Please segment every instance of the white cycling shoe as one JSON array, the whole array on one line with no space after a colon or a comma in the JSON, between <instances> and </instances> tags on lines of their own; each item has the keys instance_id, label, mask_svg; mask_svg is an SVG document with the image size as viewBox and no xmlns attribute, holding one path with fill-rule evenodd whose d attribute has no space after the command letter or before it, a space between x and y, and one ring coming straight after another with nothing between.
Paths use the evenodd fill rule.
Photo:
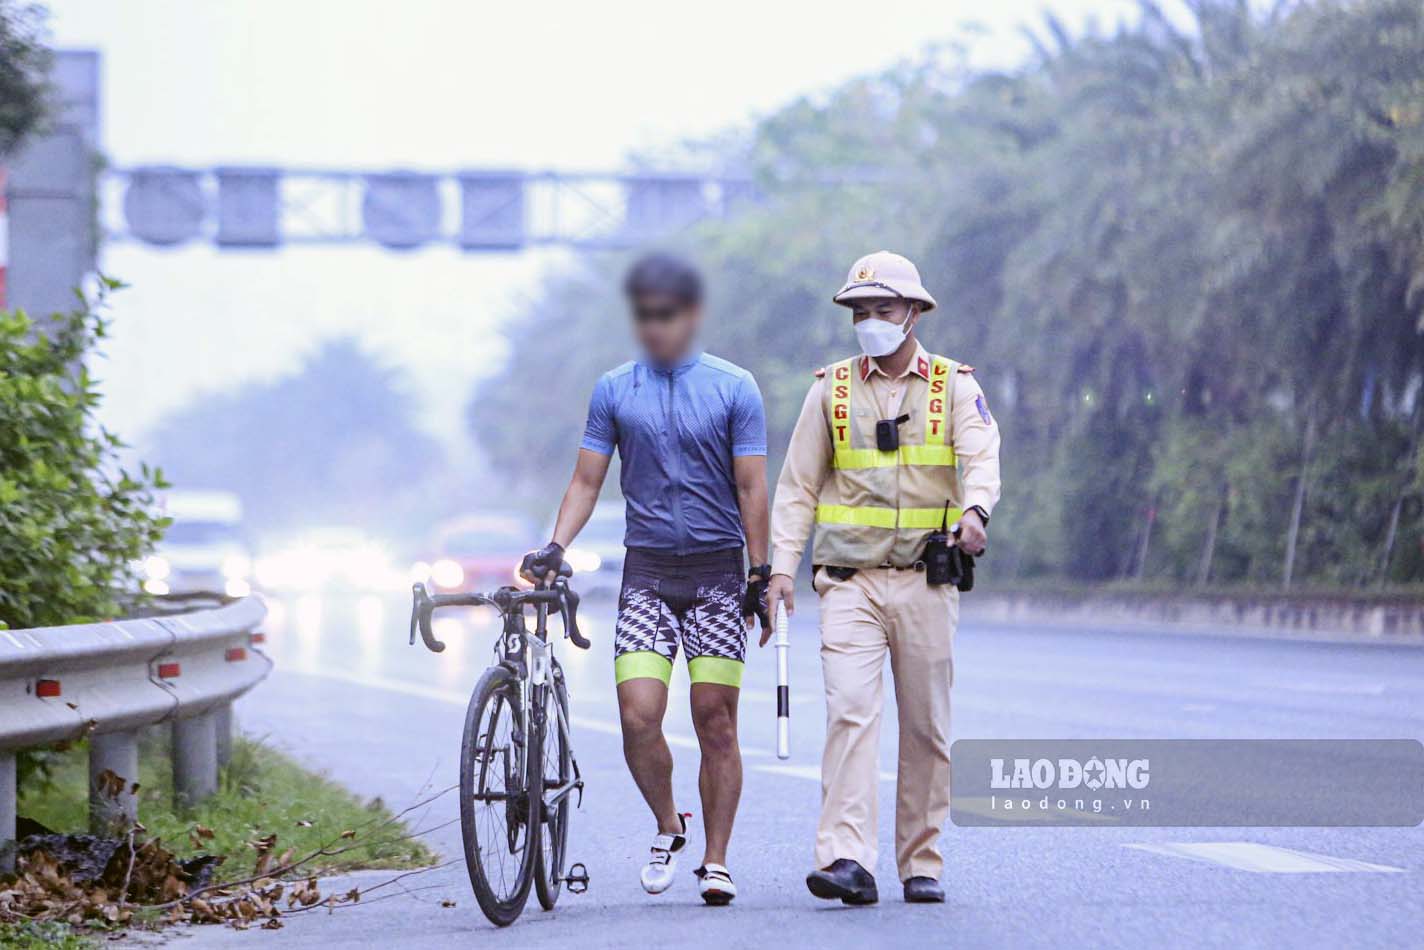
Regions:
<instances>
[{"instance_id":1,"label":"white cycling shoe","mask_svg":"<svg viewBox=\"0 0 1424 950\"><path fill-rule=\"evenodd\" d=\"M726 867L715 863L710 863L698 868L694 873L699 878L701 896L708 905L718 906L729 904L737 895L736 887Z\"/></svg>"},{"instance_id":2,"label":"white cycling shoe","mask_svg":"<svg viewBox=\"0 0 1424 950\"><path fill-rule=\"evenodd\" d=\"M648 894L655 895L664 892L673 883L679 854L687 845L687 825L685 816L678 814L683 830L681 834L669 834L659 833L655 838L651 848L649 861L643 868L640 875L642 887Z\"/></svg>"}]
</instances>

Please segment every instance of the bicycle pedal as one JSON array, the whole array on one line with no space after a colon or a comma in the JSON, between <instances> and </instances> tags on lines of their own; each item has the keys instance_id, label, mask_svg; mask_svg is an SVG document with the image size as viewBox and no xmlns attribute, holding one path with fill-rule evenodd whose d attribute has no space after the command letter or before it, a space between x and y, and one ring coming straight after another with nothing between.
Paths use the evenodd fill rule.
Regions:
<instances>
[{"instance_id":1,"label":"bicycle pedal","mask_svg":"<svg viewBox=\"0 0 1424 950\"><path fill-rule=\"evenodd\" d=\"M564 881L570 893L575 894L581 894L586 892L588 888L589 878L586 867L583 863L575 863L570 866L564 877Z\"/></svg>"}]
</instances>

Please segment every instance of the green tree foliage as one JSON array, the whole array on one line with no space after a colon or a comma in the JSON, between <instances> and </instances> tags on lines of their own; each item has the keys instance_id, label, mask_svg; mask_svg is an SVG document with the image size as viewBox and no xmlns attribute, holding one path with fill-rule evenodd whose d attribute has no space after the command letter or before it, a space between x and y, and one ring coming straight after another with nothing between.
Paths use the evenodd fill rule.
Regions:
<instances>
[{"instance_id":1,"label":"green tree foliage","mask_svg":"<svg viewBox=\"0 0 1424 950\"><path fill-rule=\"evenodd\" d=\"M231 490L242 496L249 526L260 532L279 535L322 523L366 525L374 530L403 530L412 511L429 501L431 473L442 470L443 458L436 442L416 427L414 401L395 376L350 338L326 342L294 374L201 397L163 419L147 441L176 484L184 488Z\"/></svg>"},{"instance_id":2,"label":"green tree foliage","mask_svg":"<svg viewBox=\"0 0 1424 950\"><path fill-rule=\"evenodd\" d=\"M138 589L129 565L152 550L166 523L155 511L153 489L163 487L162 474L144 465L136 476L119 468L115 459L122 442L94 421L100 395L83 362L107 329L99 308L117 284L105 281L92 307L87 301L74 311L37 326L21 312L0 312L0 624L15 628L77 623L118 615L124 592Z\"/></svg>"},{"instance_id":3,"label":"green tree foliage","mask_svg":"<svg viewBox=\"0 0 1424 950\"><path fill-rule=\"evenodd\" d=\"M712 293L709 348L754 370L767 398L773 448L784 444L814 367L855 349L844 313L827 301L852 259L885 245L913 256L942 306L920 324L928 347L976 365L1005 433L1005 498L995 519L990 576L1272 584L1298 579L1331 584L1421 580L1420 390L1424 368L1424 8L1417 0L1327 0L1260 7L1245 0L1194 0L1188 24L1146 0L1130 25L1074 37L1051 19L1035 34L1036 56L1013 72L975 73L950 49L787 107L747 132L743 150L770 200L755 212L689 234L679 243L706 268ZM626 353L624 320L610 287L622 261L590 258L518 322L511 371L486 383L471 402L470 418L500 464L524 464L527 490L553 495L566 472L592 378ZM534 415L520 415L531 364L553 366ZM807 186L840 175L845 185Z\"/></svg>"},{"instance_id":4,"label":"green tree foliage","mask_svg":"<svg viewBox=\"0 0 1424 950\"><path fill-rule=\"evenodd\" d=\"M9 153L17 143L41 121L45 111L45 83L50 57L49 51L40 41L42 14L37 6L12 0L0 0L0 156Z\"/></svg>"}]
</instances>

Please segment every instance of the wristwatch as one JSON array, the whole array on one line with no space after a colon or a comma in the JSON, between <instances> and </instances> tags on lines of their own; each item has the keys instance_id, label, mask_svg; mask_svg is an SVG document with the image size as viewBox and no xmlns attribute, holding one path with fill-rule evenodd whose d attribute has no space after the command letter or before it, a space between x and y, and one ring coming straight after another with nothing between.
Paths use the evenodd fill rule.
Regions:
<instances>
[{"instance_id":1,"label":"wristwatch","mask_svg":"<svg viewBox=\"0 0 1424 950\"><path fill-rule=\"evenodd\" d=\"M763 581L769 581L771 574L771 568L770 564L762 564L760 565L753 565L749 568L748 575L749 581L755 577Z\"/></svg>"},{"instance_id":2,"label":"wristwatch","mask_svg":"<svg viewBox=\"0 0 1424 950\"><path fill-rule=\"evenodd\" d=\"M989 523L990 519L989 513L981 506L977 505L972 505L964 510L976 512L979 516L983 525L987 527Z\"/></svg>"}]
</instances>

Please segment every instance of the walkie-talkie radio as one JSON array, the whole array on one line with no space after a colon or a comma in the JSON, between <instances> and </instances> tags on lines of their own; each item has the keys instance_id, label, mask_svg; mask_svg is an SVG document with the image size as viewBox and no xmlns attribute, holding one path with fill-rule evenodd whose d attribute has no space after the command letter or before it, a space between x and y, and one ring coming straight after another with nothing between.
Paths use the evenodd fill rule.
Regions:
<instances>
[{"instance_id":1,"label":"walkie-talkie radio","mask_svg":"<svg viewBox=\"0 0 1424 950\"><path fill-rule=\"evenodd\" d=\"M974 582L974 559L952 542L947 520L949 505L946 501L941 527L927 538L923 556L927 584L933 586L953 584L962 592L972 590ZM958 525L953 534L958 535Z\"/></svg>"},{"instance_id":2,"label":"walkie-talkie radio","mask_svg":"<svg viewBox=\"0 0 1424 950\"><path fill-rule=\"evenodd\" d=\"M948 531L947 518L949 503L946 502L941 528L928 536L923 557L925 565L926 579L928 585L939 586L956 582L954 567L953 548Z\"/></svg>"}]
</instances>

